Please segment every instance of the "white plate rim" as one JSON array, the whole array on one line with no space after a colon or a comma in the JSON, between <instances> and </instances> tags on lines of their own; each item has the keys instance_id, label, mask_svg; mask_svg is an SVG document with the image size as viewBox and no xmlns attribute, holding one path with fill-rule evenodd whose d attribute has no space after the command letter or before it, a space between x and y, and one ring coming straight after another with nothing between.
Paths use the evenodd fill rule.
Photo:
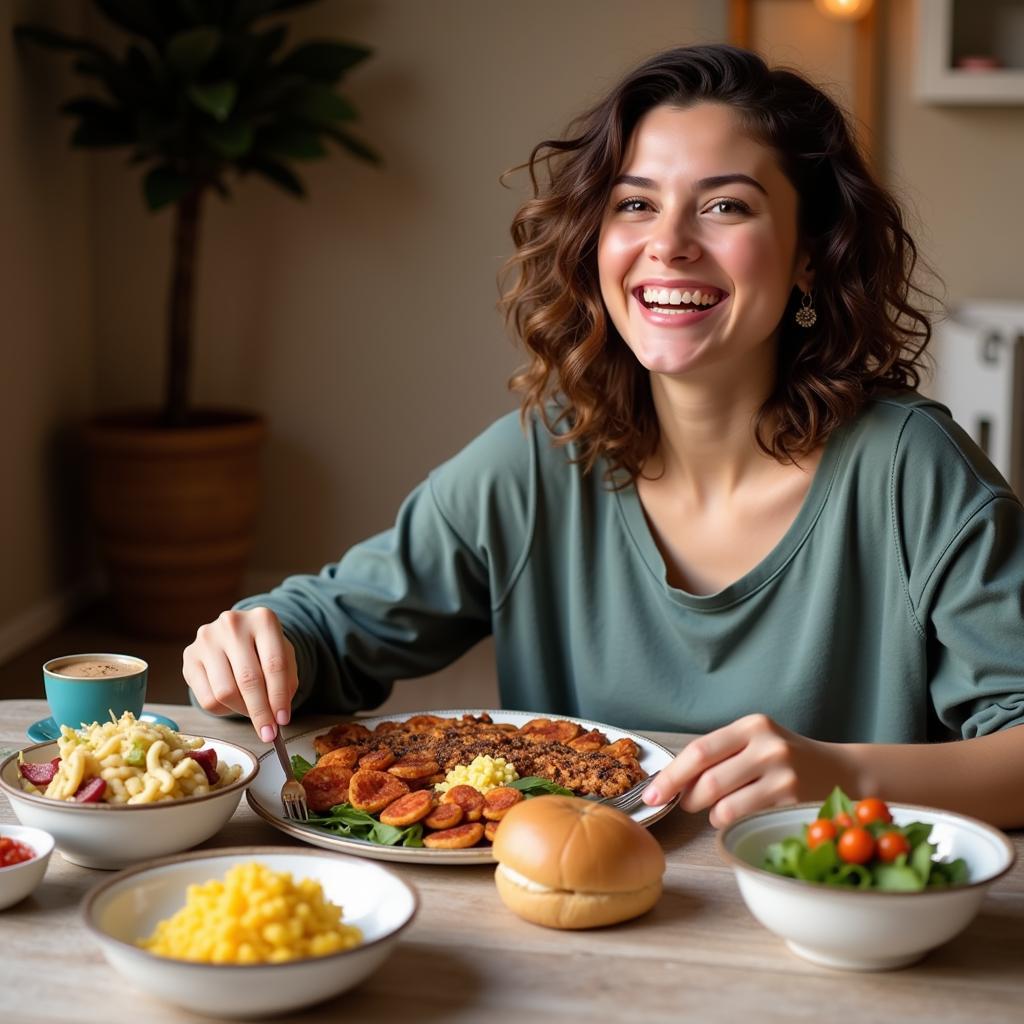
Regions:
<instances>
[{"instance_id":1,"label":"white plate rim","mask_svg":"<svg viewBox=\"0 0 1024 1024\"><path fill-rule=\"evenodd\" d=\"M319 847L385 861L418 864L422 866L488 864L495 863L490 846L459 850L432 850L425 848L387 847L364 840L332 835L291 821L277 814L254 790L266 786L270 791L268 799L279 805L279 789L284 779L273 748L259 756L260 770L254 782L246 791L246 800L250 808L267 823L292 837ZM607 734L612 742L620 738L631 738L641 750L641 763L652 755L665 759L663 763L643 765L649 776L672 761L676 755L665 746L639 733L575 716L507 709L460 708L410 711L367 717L339 718L338 723L348 721L371 728L384 721L403 721L422 714L455 719L467 714L477 716L487 713L497 722L520 720L519 724L534 718L564 719L578 724L586 729L598 729ZM666 803L653 808L642 803L629 815L641 825L649 827L667 815L679 801L678 794ZM285 741L286 745L326 732L330 727L325 725L290 736Z\"/></svg>"}]
</instances>

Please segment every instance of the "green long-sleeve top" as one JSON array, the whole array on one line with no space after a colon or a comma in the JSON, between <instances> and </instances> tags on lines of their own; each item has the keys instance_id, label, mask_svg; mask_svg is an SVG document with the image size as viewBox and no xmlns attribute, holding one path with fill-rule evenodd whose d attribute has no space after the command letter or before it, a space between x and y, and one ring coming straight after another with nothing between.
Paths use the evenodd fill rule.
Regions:
<instances>
[{"instance_id":1,"label":"green long-sleeve top","mask_svg":"<svg viewBox=\"0 0 1024 1024\"><path fill-rule=\"evenodd\" d=\"M503 707L576 716L629 728L706 732L756 710L805 735L829 741L902 742L977 736L1024 722L1024 509L1009 487L942 407L914 394L878 400L831 436L797 518L775 548L751 571L716 594L697 596L671 587L634 486L609 491L600 468L588 475L574 462L574 446L558 447L536 417L523 428L516 413L503 417L427 478L403 503L394 527L356 546L317 575L291 577L269 594L247 599L237 607L272 607L296 649L300 683L297 702L341 712L373 707L387 697L393 681L434 672L493 632Z\"/></svg>"}]
</instances>

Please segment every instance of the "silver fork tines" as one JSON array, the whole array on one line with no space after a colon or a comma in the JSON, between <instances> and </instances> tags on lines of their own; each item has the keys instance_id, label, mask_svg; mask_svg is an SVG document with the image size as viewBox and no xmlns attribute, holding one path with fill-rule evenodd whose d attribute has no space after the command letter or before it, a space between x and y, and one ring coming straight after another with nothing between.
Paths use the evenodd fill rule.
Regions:
<instances>
[{"instance_id":1,"label":"silver fork tines","mask_svg":"<svg viewBox=\"0 0 1024 1024\"><path fill-rule=\"evenodd\" d=\"M652 783L659 773L655 773L641 780L625 792L614 797L605 798L602 802L616 809L625 811L633 808L642 801L642 794L648 785Z\"/></svg>"},{"instance_id":2,"label":"silver fork tines","mask_svg":"<svg viewBox=\"0 0 1024 1024\"><path fill-rule=\"evenodd\" d=\"M280 794L285 816L290 820L304 822L308 820L308 810L306 802L305 790L295 778L284 741L279 728L274 739L274 746L286 778Z\"/></svg>"}]
</instances>

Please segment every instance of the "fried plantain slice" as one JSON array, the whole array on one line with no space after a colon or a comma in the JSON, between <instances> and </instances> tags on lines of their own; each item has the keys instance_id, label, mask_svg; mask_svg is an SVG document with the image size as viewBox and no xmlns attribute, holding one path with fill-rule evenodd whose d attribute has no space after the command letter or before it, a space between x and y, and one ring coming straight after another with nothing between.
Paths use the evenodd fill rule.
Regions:
<instances>
[{"instance_id":1,"label":"fried plantain slice","mask_svg":"<svg viewBox=\"0 0 1024 1024\"><path fill-rule=\"evenodd\" d=\"M370 737L370 731L364 726L358 723L340 723L331 728L328 732L315 737L313 745L317 754L323 754L338 747L355 744L364 741Z\"/></svg>"},{"instance_id":2,"label":"fried plantain slice","mask_svg":"<svg viewBox=\"0 0 1024 1024\"><path fill-rule=\"evenodd\" d=\"M338 747L326 752L319 757L316 763L318 767L330 764L335 764L344 768L354 769L359 758L360 750L357 746L349 745L348 746Z\"/></svg>"},{"instance_id":3,"label":"fried plantain slice","mask_svg":"<svg viewBox=\"0 0 1024 1024\"><path fill-rule=\"evenodd\" d=\"M471 786L464 784L460 784L449 789L442 798L442 803L454 803L459 805L462 809L467 822L477 822L481 817L484 806L484 797L480 792Z\"/></svg>"},{"instance_id":4,"label":"fried plantain slice","mask_svg":"<svg viewBox=\"0 0 1024 1024\"><path fill-rule=\"evenodd\" d=\"M639 755L639 749L636 743L631 739L627 737L623 737L615 742L606 746L601 748L600 752L617 759L622 760L626 758L638 759Z\"/></svg>"},{"instance_id":5,"label":"fried plantain slice","mask_svg":"<svg viewBox=\"0 0 1024 1024\"><path fill-rule=\"evenodd\" d=\"M379 818L382 823L398 827L405 827L425 818L434 807L434 797L432 793L426 790L420 790L405 795L392 802L380 812Z\"/></svg>"},{"instance_id":6,"label":"fried plantain slice","mask_svg":"<svg viewBox=\"0 0 1024 1024\"><path fill-rule=\"evenodd\" d=\"M425 779L439 773L439 766L433 755L427 752L418 753L412 752L404 755L396 760L387 770L391 774L399 778L407 780Z\"/></svg>"},{"instance_id":7,"label":"fried plantain slice","mask_svg":"<svg viewBox=\"0 0 1024 1024\"><path fill-rule=\"evenodd\" d=\"M353 776L353 770L338 764L323 764L319 763L306 773L301 782L304 789L310 810L317 812L325 811L336 804L348 802L350 781Z\"/></svg>"},{"instance_id":8,"label":"fried plantain slice","mask_svg":"<svg viewBox=\"0 0 1024 1024\"><path fill-rule=\"evenodd\" d=\"M520 791L510 787L497 787L484 795L484 806L482 812L484 818L495 822L501 820L511 807L525 799Z\"/></svg>"},{"instance_id":9,"label":"fried plantain slice","mask_svg":"<svg viewBox=\"0 0 1024 1024\"><path fill-rule=\"evenodd\" d=\"M352 775L349 785L349 802L357 809L371 813L379 812L395 800L409 792L408 788L403 781L386 772L360 769Z\"/></svg>"},{"instance_id":10,"label":"fried plantain slice","mask_svg":"<svg viewBox=\"0 0 1024 1024\"><path fill-rule=\"evenodd\" d=\"M485 840L493 843L500 821L495 821L487 821L484 826L484 838Z\"/></svg>"},{"instance_id":11,"label":"fried plantain slice","mask_svg":"<svg viewBox=\"0 0 1024 1024\"><path fill-rule=\"evenodd\" d=\"M426 835L423 840L425 846L434 849L460 849L475 846L484 836L484 826L478 822L472 822Z\"/></svg>"},{"instance_id":12,"label":"fried plantain slice","mask_svg":"<svg viewBox=\"0 0 1024 1024\"><path fill-rule=\"evenodd\" d=\"M438 803L423 820L425 825L431 829L440 830L450 829L461 823L464 815L462 807L456 803Z\"/></svg>"},{"instance_id":13,"label":"fried plantain slice","mask_svg":"<svg viewBox=\"0 0 1024 1024\"><path fill-rule=\"evenodd\" d=\"M566 743L578 737L583 731L582 727L577 723L566 720L539 718L525 723L520 729L520 733L532 740Z\"/></svg>"},{"instance_id":14,"label":"fried plantain slice","mask_svg":"<svg viewBox=\"0 0 1024 1024\"><path fill-rule=\"evenodd\" d=\"M366 753L360 758L358 763L360 768L368 770L383 771L387 770L396 760L396 755L389 749L385 747L379 747Z\"/></svg>"},{"instance_id":15,"label":"fried plantain slice","mask_svg":"<svg viewBox=\"0 0 1024 1024\"><path fill-rule=\"evenodd\" d=\"M403 723L392 720L388 720L380 723L374 728L374 735L382 735L403 730Z\"/></svg>"},{"instance_id":16,"label":"fried plantain slice","mask_svg":"<svg viewBox=\"0 0 1024 1024\"><path fill-rule=\"evenodd\" d=\"M608 744L608 736L597 730L592 730L582 734L576 738L568 741L567 745L573 749L582 752L590 752L599 751Z\"/></svg>"}]
</instances>

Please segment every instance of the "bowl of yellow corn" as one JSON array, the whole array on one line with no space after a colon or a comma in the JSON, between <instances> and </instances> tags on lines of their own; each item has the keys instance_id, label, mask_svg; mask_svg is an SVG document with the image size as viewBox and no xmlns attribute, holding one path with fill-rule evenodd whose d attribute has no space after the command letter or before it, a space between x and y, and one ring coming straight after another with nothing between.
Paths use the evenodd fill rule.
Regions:
<instances>
[{"instance_id":1,"label":"bowl of yellow corn","mask_svg":"<svg viewBox=\"0 0 1024 1024\"><path fill-rule=\"evenodd\" d=\"M418 897L411 886L375 862L323 851L276 847L249 847L200 852L145 863L121 872L95 886L83 900L83 918L108 962L133 984L152 995L196 1013L247 1020L278 1014L332 998L357 984L382 964L418 910Z\"/></svg>"}]
</instances>

